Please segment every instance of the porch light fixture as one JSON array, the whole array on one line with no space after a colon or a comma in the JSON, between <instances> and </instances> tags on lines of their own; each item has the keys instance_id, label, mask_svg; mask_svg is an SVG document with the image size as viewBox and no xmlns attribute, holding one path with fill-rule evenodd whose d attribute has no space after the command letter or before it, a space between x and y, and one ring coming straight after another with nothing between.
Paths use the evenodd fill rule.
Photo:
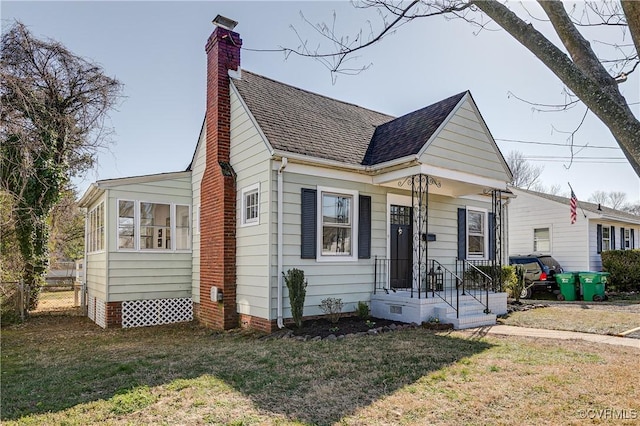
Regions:
<instances>
[{"instance_id":1,"label":"porch light fixture","mask_svg":"<svg viewBox=\"0 0 640 426\"><path fill-rule=\"evenodd\" d=\"M212 22L215 26L223 28L228 30L231 31L237 26L238 22L236 21L218 14L214 19Z\"/></svg>"}]
</instances>

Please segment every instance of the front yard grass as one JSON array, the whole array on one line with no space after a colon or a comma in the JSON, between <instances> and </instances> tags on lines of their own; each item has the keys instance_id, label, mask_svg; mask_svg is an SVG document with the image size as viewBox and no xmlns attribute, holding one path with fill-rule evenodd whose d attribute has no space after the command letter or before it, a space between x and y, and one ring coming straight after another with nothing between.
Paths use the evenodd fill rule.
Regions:
<instances>
[{"instance_id":1,"label":"front yard grass","mask_svg":"<svg viewBox=\"0 0 640 426\"><path fill-rule=\"evenodd\" d=\"M570 306L566 305L554 306L510 313L508 317L500 319L501 324L525 327L573 331L600 334L614 335L640 326L640 309L634 311L624 310L624 307L617 308L610 305L588 305L574 304Z\"/></svg>"},{"instance_id":2,"label":"front yard grass","mask_svg":"<svg viewBox=\"0 0 640 426\"><path fill-rule=\"evenodd\" d=\"M2 331L2 384L1 417L3 425L172 424L278 425L499 424L583 424L585 417L605 420L606 410L623 414L630 425L640 416L640 370L636 368L639 353L637 349L579 342L492 336L476 340L461 332L440 333L419 329L334 341L301 342L284 339L270 340L244 333L215 333L193 324L122 330L101 330L84 317L40 317Z\"/></svg>"}]
</instances>

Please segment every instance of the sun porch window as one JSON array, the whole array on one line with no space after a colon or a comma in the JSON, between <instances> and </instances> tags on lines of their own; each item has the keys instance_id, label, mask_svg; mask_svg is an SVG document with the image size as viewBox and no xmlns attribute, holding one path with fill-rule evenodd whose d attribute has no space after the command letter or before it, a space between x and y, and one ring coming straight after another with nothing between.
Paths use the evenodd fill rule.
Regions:
<instances>
[{"instance_id":1,"label":"sun porch window","mask_svg":"<svg viewBox=\"0 0 640 426\"><path fill-rule=\"evenodd\" d=\"M186 205L180 205L169 203L161 203L127 200L118 200L118 249L125 250L158 251L186 250L190 249L190 207Z\"/></svg>"}]
</instances>

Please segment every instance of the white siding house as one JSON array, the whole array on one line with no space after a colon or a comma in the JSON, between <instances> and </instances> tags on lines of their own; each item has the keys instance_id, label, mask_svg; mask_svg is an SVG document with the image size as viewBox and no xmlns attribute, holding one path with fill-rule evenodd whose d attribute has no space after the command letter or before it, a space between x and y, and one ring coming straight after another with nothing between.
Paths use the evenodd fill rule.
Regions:
<instances>
[{"instance_id":1,"label":"white siding house","mask_svg":"<svg viewBox=\"0 0 640 426\"><path fill-rule=\"evenodd\" d=\"M433 316L461 327L495 323L496 314L506 313L506 298L495 271L506 262L506 202L511 174L469 91L460 93L397 118L299 89L239 68L240 42L239 34L218 27L207 41L208 66L207 113L190 166L183 172L96 182L80 200L89 213L86 234L96 236L87 241L86 272L90 315L100 326L135 326L196 319L211 327L222 328L245 326L270 331L292 319L283 273L293 268L303 269L308 282L304 316L321 315L320 302L329 297L342 299L345 312L354 312L359 302L370 303L375 316L419 323Z\"/></svg>"},{"instance_id":2,"label":"white siding house","mask_svg":"<svg viewBox=\"0 0 640 426\"><path fill-rule=\"evenodd\" d=\"M576 222L571 225L570 216L570 199L516 188L512 188L516 198L510 201L509 210L509 255L537 253L552 255L566 271L602 271L602 265L600 253L607 250L617 250L631 249L640 247L640 217L588 202L578 202Z\"/></svg>"}]
</instances>

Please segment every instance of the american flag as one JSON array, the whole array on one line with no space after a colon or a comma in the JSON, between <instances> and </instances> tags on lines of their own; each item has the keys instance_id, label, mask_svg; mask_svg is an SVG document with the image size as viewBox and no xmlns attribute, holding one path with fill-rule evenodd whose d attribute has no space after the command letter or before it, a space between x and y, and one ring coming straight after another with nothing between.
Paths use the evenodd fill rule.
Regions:
<instances>
[{"instance_id":1,"label":"american flag","mask_svg":"<svg viewBox=\"0 0 640 426\"><path fill-rule=\"evenodd\" d=\"M577 206L577 198L573 190L571 190L570 209L570 218L571 224L575 223L577 219L577 210L576 212Z\"/></svg>"}]
</instances>

